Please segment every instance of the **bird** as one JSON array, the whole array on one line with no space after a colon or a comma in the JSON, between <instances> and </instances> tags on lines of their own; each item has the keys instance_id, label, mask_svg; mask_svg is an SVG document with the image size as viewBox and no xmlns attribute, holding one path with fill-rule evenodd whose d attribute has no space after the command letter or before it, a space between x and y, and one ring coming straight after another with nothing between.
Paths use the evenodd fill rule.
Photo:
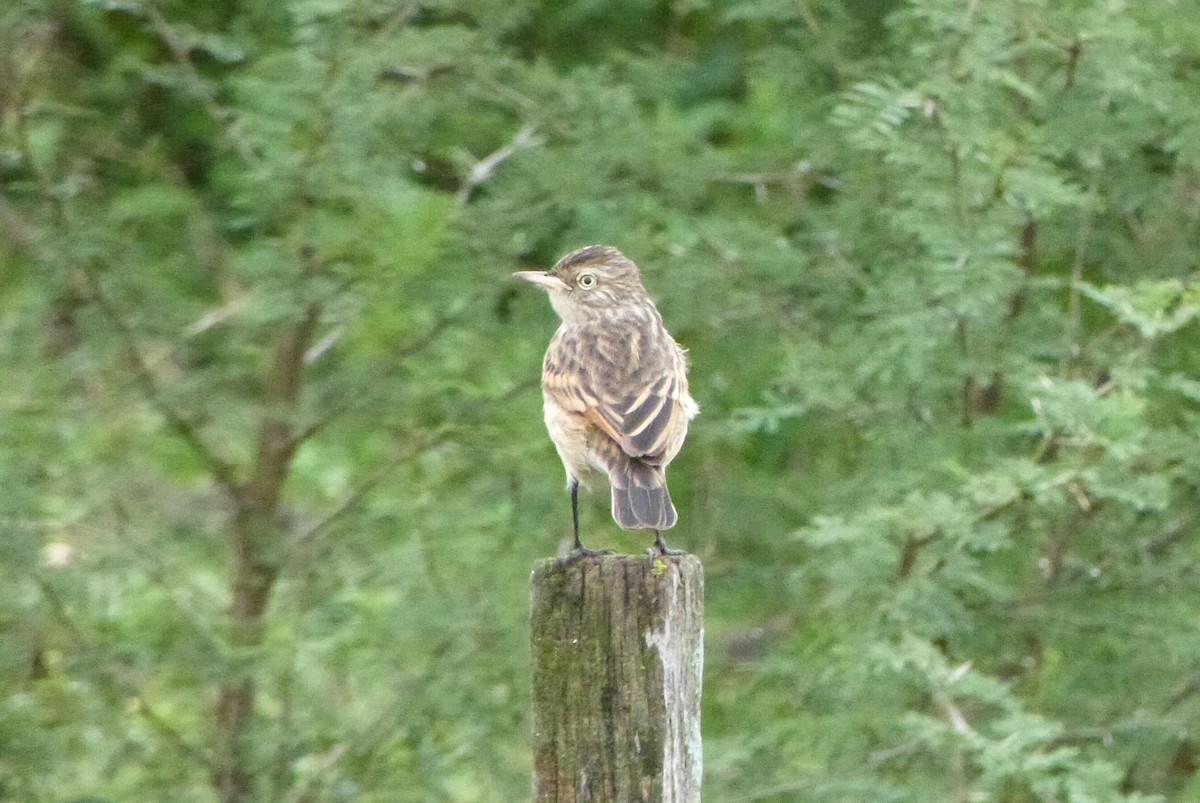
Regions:
<instances>
[{"instance_id":1,"label":"bird","mask_svg":"<svg viewBox=\"0 0 1200 803\"><path fill-rule=\"evenodd\" d=\"M578 491L597 470L606 476L611 487L612 517L623 529L653 529L656 549L663 554L681 554L665 545L661 532L676 525L677 515L666 482L666 469L682 448L691 419L699 413L699 406L689 393L687 352L669 335L659 312L642 283L638 266L614 246L592 245L567 253L549 270L518 271L514 275L545 290L561 322L544 356L542 380L544 422L566 471L575 540L571 556L600 554L583 546L579 535Z\"/></svg>"}]
</instances>

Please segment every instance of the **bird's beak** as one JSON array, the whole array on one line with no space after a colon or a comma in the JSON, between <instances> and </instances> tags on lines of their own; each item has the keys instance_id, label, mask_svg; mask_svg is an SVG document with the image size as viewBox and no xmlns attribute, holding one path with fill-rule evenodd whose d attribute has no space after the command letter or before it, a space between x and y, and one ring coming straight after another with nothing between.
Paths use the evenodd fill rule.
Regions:
<instances>
[{"instance_id":1,"label":"bird's beak","mask_svg":"<svg viewBox=\"0 0 1200 803\"><path fill-rule=\"evenodd\" d=\"M513 274L514 276L530 282L549 290L563 290L568 287L560 278L545 271L518 271Z\"/></svg>"}]
</instances>

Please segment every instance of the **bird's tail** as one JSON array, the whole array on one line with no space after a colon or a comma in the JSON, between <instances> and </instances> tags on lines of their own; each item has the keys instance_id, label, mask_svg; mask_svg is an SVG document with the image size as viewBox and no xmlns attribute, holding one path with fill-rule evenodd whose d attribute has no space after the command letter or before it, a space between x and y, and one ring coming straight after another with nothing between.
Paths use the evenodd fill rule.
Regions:
<instances>
[{"instance_id":1,"label":"bird's tail","mask_svg":"<svg viewBox=\"0 0 1200 803\"><path fill-rule=\"evenodd\" d=\"M677 523L677 514L669 494L664 469L660 466L648 464L640 460L623 455L608 470L612 491L612 515L616 522L624 529L649 529L662 530L672 528Z\"/></svg>"}]
</instances>

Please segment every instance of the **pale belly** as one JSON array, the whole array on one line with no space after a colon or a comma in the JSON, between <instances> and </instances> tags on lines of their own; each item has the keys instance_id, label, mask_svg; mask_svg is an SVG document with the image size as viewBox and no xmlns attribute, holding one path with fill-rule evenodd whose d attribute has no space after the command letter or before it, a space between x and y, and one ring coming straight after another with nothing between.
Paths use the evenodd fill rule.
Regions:
<instances>
[{"instance_id":1,"label":"pale belly","mask_svg":"<svg viewBox=\"0 0 1200 803\"><path fill-rule=\"evenodd\" d=\"M546 427L566 470L568 487L575 480L586 488L589 475L595 470L605 471L604 467L597 461L589 446L589 440L596 435L594 428L583 416L563 410L559 405L547 397L544 403L544 419Z\"/></svg>"}]
</instances>

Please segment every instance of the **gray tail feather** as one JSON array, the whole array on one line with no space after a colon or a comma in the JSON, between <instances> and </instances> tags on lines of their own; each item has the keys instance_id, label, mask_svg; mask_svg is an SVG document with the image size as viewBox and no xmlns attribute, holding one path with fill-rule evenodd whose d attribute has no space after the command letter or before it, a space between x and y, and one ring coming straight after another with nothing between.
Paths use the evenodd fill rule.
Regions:
<instances>
[{"instance_id":1,"label":"gray tail feather","mask_svg":"<svg viewBox=\"0 0 1200 803\"><path fill-rule=\"evenodd\" d=\"M637 459L625 459L617 471L610 472L612 488L612 513L616 522L624 529L651 529L662 530L672 528L677 523L677 514L670 497L662 467L647 464Z\"/></svg>"}]
</instances>

